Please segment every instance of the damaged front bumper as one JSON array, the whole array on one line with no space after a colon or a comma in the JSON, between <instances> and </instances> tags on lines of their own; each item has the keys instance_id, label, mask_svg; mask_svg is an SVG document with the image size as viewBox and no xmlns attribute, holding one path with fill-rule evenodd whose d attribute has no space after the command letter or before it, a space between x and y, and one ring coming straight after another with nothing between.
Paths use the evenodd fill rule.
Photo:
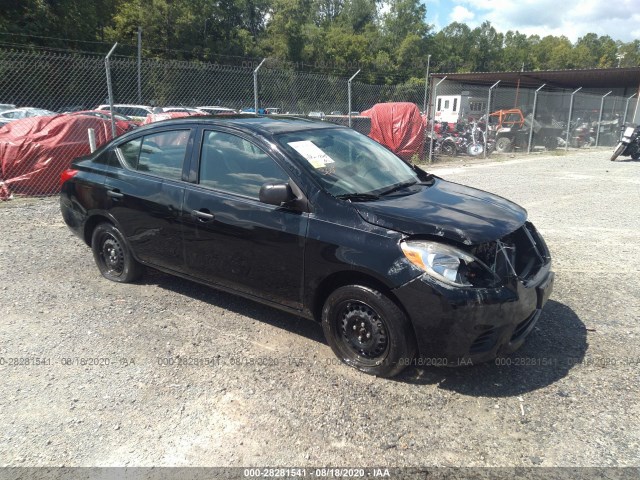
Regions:
<instances>
[{"instance_id":1,"label":"damaged front bumper","mask_svg":"<svg viewBox=\"0 0 640 480\"><path fill-rule=\"evenodd\" d=\"M421 358L431 360L433 364L446 365L466 365L488 361L500 354L511 353L520 347L534 327L553 289L554 274L550 269L550 260L531 278L526 281L514 277L503 286L496 288L457 288L439 282L426 274L394 290L394 293L403 305L412 321Z\"/></svg>"}]
</instances>

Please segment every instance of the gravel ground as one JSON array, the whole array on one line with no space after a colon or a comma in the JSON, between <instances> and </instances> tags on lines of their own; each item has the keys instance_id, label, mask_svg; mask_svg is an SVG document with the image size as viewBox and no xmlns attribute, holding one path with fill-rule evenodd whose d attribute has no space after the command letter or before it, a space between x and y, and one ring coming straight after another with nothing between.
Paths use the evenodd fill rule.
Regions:
<instances>
[{"instance_id":1,"label":"gravel ground","mask_svg":"<svg viewBox=\"0 0 640 480\"><path fill-rule=\"evenodd\" d=\"M392 380L370 377L336 362L319 325L243 299L152 271L135 285L119 285L104 280L95 268L90 250L64 226L56 199L17 199L0 204L0 227L4 237L0 247L0 379L0 466L319 466L640 466L640 218L640 162L608 162L608 150L592 150L573 154L507 159L472 165L455 162L430 168L442 177L497 193L523 205L546 239L554 257L556 288L534 332L520 351L495 363L457 369L439 368L412 369ZM31 365L15 365L15 359L30 358ZM97 359L97 365L83 364L85 358Z\"/></svg>"}]
</instances>

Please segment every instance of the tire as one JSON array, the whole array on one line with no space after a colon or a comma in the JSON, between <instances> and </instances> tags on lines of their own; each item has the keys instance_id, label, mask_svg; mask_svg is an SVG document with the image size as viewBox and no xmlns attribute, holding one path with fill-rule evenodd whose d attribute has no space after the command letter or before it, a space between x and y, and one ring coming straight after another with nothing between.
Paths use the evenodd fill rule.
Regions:
<instances>
[{"instance_id":1,"label":"tire","mask_svg":"<svg viewBox=\"0 0 640 480\"><path fill-rule=\"evenodd\" d=\"M624 151L625 147L625 145L621 142L620 142L614 151L610 159L610 161L615 161L618 156Z\"/></svg>"},{"instance_id":2,"label":"tire","mask_svg":"<svg viewBox=\"0 0 640 480\"><path fill-rule=\"evenodd\" d=\"M441 155L454 157L457 153L457 148L455 145L452 141L445 141L441 143L440 149Z\"/></svg>"},{"instance_id":3,"label":"tire","mask_svg":"<svg viewBox=\"0 0 640 480\"><path fill-rule=\"evenodd\" d=\"M350 285L337 288L326 300L322 312L322 324L326 340L337 357L345 363L365 373L382 377L392 377L401 372L414 358L416 351L414 335L408 319L402 310L386 296L373 288L360 285Z\"/></svg>"},{"instance_id":4,"label":"tire","mask_svg":"<svg viewBox=\"0 0 640 480\"><path fill-rule=\"evenodd\" d=\"M113 225L109 223L101 223L93 230L91 245L95 262L101 274L109 280L120 283L129 283L139 278L142 272L142 267L134 258L121 232Z\"/></svg>"},{"instance_id":5,"label":"tire","mask_svg":"<svg viewBox=\"0 0 640 480\"><path fill-rule=\"evenodd\" d=\"M507 153L511 151L512 149L512 141L507 137L502 137L498 138L495 144L495 151L499 153Z\"/></svg>"},{"instance_id":6,"label":"tire","mask_svg":"<svg viewBox=\"0 0 640 480\"><path fill-rule=\"evenodd\" d=\"M551 151L555 151L558 147L558 138L554 136L549 136L545 138L545 146L546 150Z\"/></svg>"}]
</instances>

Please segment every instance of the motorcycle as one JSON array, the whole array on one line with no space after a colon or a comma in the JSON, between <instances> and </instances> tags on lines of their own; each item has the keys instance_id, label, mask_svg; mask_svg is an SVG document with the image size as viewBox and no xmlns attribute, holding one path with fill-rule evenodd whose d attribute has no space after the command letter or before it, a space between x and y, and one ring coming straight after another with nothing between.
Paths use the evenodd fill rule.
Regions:
<instances>
[{"instance_id":1,"label":"motorcycle","mask_svg":"<svg viewBox=\"0 0 640 480\"><path fill-rule=\"evenodd\" d=\"M478 156L483 154L485 150L485 144L487 149L487 153L491 153L495 148L495 143L492 139L485 142L484 136L484 132L475 121L470 124L460 128L461 132L452 134L442 139L440 145L440 150L444 155L453 156L459 154L466 154L472 156Z\"/></svg>"},{"instance_id":2,"label":"motorcycle","mask_svg":"<svg viewBox=\"0 0 640 480\"><path fill-rule=\"evenodd\" d=\"M640 125L636 126L630 125L625 125L622 132L620 140L615 149L610 159L611 161L615 161L617 157L621 155L625 156L629 156L634 160L640 160Z\"/></svg>"}]
</instances>

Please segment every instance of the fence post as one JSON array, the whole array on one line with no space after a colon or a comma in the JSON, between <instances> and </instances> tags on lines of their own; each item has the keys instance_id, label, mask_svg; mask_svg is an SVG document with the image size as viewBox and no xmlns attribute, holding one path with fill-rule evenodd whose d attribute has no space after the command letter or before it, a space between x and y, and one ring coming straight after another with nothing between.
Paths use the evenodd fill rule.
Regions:
<instances>
[{"instance_id":1,"label":"fence post","mask_svg":"<svg viewBox=\"0 0 640 480\"><path fill-rule=\"evenodd\" d=\"M266 58L263 58L263 59L253 73L254 81L254 115L258 116L258 106L259 102L258 95L258 72L261 67L266 60Z\"/></svg>"},{"instance_id":2,"label":"fence post","mask_svg":"<svg viewBox=\"0 0 640 480\"><path fill-rule=\"evenodd\" d=\"M488 138L489 122L491 106L492 93L493 89L497 87L501 80L499 80L489 88L488 97L486 116L485 128L484 141L484 158L487 158L487 142Z\"/></svg>"},{"instance_id":3,"label":"fence post","mask_svg":"<svg viewBox=\"0 0 640 480\"><path fill-rule=\"evenodd\" d=\"M93 153L96 149L96 141L95 130L92 128L88 128L88 136L90 151L90 153Z\"/></svg>"},{"instance_id":4,"label":"fence post","mask_svg":"<svg viewBox=\"0 0 640 480\"><path fill-rule=\"evenodd\" d=\"M574 98L575 94L579 92L583 87L580 87L573 92L572 92L571 96L570 105L567 124L567 128L565 146L565 151L568 151L571 126L571 122L574 102Z\"/></svg>"},{"instance_id":5,"label":"fence post","mask_svg":"<svg viewBox=\"0 0 640 480\"><path fill-rule=\"evenodd\" d=\"M627 98L622 124L626 124L626 120L628 112L629 103L631 99L637 95L637 93L634 93L634 94Z\"/></svg>"},{"instance_id":6,"label":"fence post","mask_svg":"<svg viewBox=\"0 0 640 480\"><path fill-rule=\"evenodd\" d=\"M351 113L352 109L352 94L351 96L352 83L353 79L359 74L361 70L359 69L348 81L348 125L350 129L352 126L352 117Z\"/></svg>"},{"instance_id":7,"label":"fence post","mask_svg":"<svg viewBox=\"0 0 640 480\"><path fill-rule=\"evenodd\" d=\"M597 147L599 143L599 138L600 134L602 117L603 113L604 101L605 97L606 97L612 93L612 91L609 91L608 93L602 96L601 100L601 104L598 121L598 126L596 134L596 141L595 146Z\"/></svg>"},{"instance_id":8,"label":"fence post","mask_svg":"<svg viewBox=\"0 0 640 480\"><path fill-rule=\"evenodd\" d=\"M432 118L431 121L430 138L429 155L428 159L430 164L432 161L432 157L434 138L434 128L435 118ZM437 92L438 86L448 77L446 75L435 85L433 90L434 94L432 98L434 102L434 111L435 109L435 102L437 99Z\"/></svg>"},{"instance_id":9,"label":"fence post","mask_svg":"<svg viewBox=\"0 0 640 480\"><path fill-rule=\"evenodd\" d=\"M138 98L138 103L142 105L142 99L141 76L141 69L142 47L142 28L138 26L138 31L137 35L138 39L138 44L137 55L138 53L137 62L137 76Z\"/></svg>"},{"instance_id":10,"label":"fence post","mask_svg":"<svg viewBox=\"0 0 640 480\"><path fill-rule=\"evenodd\" d=\"M537 100L538 92L547 85L545 84L541 86L535 91L534 96L534 102L533 106L531 123L530 127L530 131L529 135L527 153L529 154L531 151L531 147L533 136L535 117L536 110L537 104Z\"/></svg>"},{"instance_id":11,"label":"fence post","mask_svg":"<svg viewBox=\"0 0 640 480\"><path fill-rule=\"evenodd\" d=\"M112 138L116 138L116 128L114 112L114 104L112 84L111 80L110 63L110 57L119 43L116 42L108 53L105 58L105 63L107 84L109 101L110 109L110 118L112 134Z\"/></svg>"},{"instance_id":12,"label":"fence post","mask_svg":"<svg viewBox=\"0 0 640 480\"><path fill-rule=\"evenodd\" d=\"M427 69L426 73L425 82L425 91L423 105L423 114L428 116L427 113L427 104L428 92L429 76L430 64L431 54L429 54L428 57Z\"/></svg>"}]
</instances>

